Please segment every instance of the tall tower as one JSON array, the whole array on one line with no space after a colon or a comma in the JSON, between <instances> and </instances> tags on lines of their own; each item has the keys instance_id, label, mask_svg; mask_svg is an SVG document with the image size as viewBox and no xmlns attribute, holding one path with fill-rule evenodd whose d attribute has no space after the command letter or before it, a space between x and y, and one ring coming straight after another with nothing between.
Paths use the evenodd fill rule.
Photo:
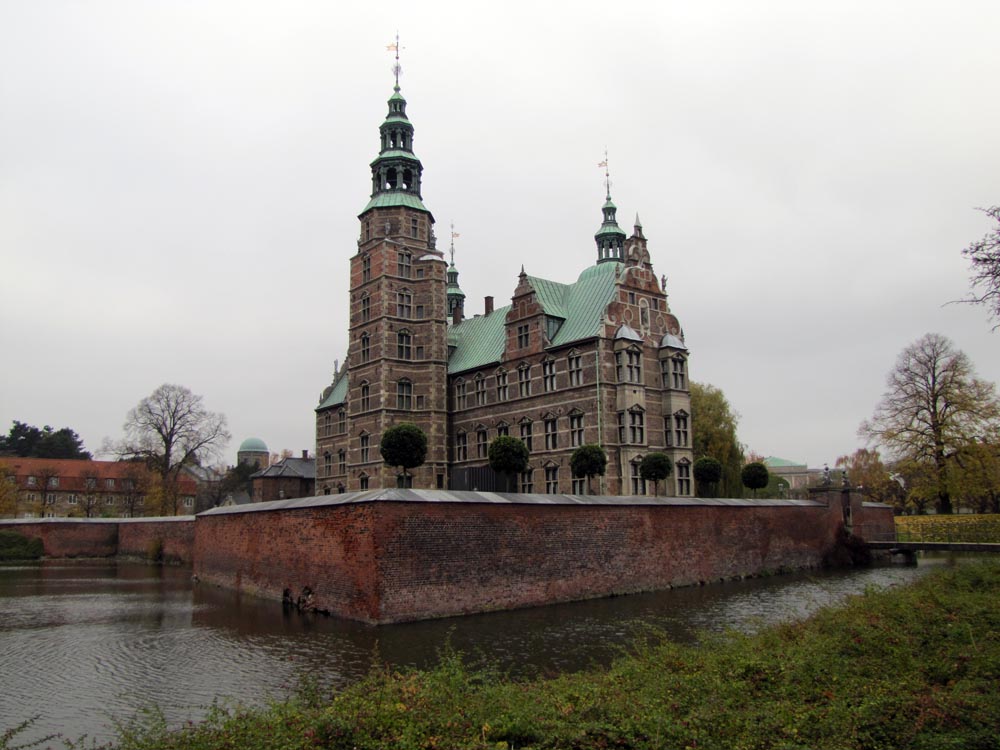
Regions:
<instances>
[{"instance_id":1,"label":"tall tower","mask_svg":"<svg viewBox=\"0 0 1000 750\"><path fill-rule=\"evenodd\" d=\"M617 206L611 201L610 190L610 178L608 164L607 152L605 152L605 160L598 165L604 167L605 171L606 201L602 208L603 220L601 226L595 236L598 252L598 258L597 263L608 262L621 262L625 261L624 246L626 237L625 233L619 226L616 219Z\"/></svg>"},{"instance_id":2,"label":"tall tower","mask_svg":"<svg viewBox=\"0 0 1000 750\"><path fill-rule=\"evenodd\" d=\"M397 63L395 89L388 101L388 113L380 128L380 152L372 164L371 198L359 216L361 231L356 255L351 258L350 287L351 307L348 350L347 435L347 490L398 486L400 470L385 465L378 450L383 431L399 422L414 422L428 435L427 463L411 472L413 487L445 487L447 472L446 452L447 334L446 284L447 262L436 248L432 215L423 204L421 193L422 164L413 152L413 127L406 115L406 102L400 92Z\"/></svg>"}]
</instances>

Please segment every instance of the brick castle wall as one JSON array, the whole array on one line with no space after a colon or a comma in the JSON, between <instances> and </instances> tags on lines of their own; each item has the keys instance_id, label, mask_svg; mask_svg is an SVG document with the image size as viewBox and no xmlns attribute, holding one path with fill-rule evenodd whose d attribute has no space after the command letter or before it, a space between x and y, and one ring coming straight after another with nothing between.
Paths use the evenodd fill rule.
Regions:
<instances>
[{"instance_id":1,"label":"brick castle wall","mask_svg":"<svg viewBox=\"0 0 1000 750\"><path fill-rule=\"evenodd\" d=\"M184 517L177 519L128 519L120 521L118 535L118 555L147 558L154 543L162 543L163 561L188 565L193 564L195 529L195 517Z\"/></svg>"},{"instance_id":2,"label":"brick castle wall","mask_svg":"<svg viewBox=\"0 0 1000 750\"><path fill-rule=\"evenodd\" d=\"M162 542L164 559L169 562L192 564L194 548L194 516L186 517L138 519L56 519L6 520L0 521L0 529L14 531L28 537L40 538L43 544L44 556L54 558L87 557L112 557L118 555L146 558L153 542L157 540Z\"/></svg>"}]
</instances>

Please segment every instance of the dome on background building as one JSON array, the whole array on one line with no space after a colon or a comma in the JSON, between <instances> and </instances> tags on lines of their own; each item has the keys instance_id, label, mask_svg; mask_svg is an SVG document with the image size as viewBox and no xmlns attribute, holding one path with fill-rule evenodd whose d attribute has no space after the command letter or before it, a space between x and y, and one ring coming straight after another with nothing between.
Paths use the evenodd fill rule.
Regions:
<instances>
[{"instance_id":1,"label":"dome on background building","mask_svg":"<svg viewBox=\"0 0 1000 750\"><path fill-rule=\"evenodd\" d=\"M238 450L239 453L248 452L258 452L267 453L268 449L265 443L260 438L252 437L244 440L241 444Z\"/></svg>"}]
</instances>

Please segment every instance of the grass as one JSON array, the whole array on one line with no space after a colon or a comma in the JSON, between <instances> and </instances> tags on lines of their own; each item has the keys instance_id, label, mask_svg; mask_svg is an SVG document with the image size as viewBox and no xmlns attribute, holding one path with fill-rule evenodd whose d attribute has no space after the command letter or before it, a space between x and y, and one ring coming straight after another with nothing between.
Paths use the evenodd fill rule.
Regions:
<instances>
[{"instance_id":1,"label":"grass","mask_svg":"<svg viewBox=\"0 0 1000 750\"><path fill-rule=\"evenodd\" d=\"M489 671L469 668L456 653L444 653L434 670L398 672L379 668L359 683L330 696L310 678L292 699L258 710L214 708L205 722L170 732L156 713L142 723L120 729L120 750L171 750L353 748L447 749L596 748L656 748L740 750L833 750L895 748L930 750L1000 748L1000 563L968 563L929 575L909 587L867 593L801 622L777 626L752 635L729 634L712 637L697 646L677 646L652 634L609 668L521 683Z\"/></svg>"},{"instance_id":2,"label":"grass","mask_svg":"<svg viewBox=\"0 0 1000 750\"><path fill-rule=\"evenodd\" d=\"M1000 514L965 514L957 515L899 516L895 519L897 538L901 541L996 543L1000 543Z\"/></svg>"},{"instance_id":3,"label":"grass","mask_svg":"<svg viewBox=\"0 0 1000 750\"><path fill-rule=\"evenodd\" d=\"M0 561L17 560L29 560L42 558L43 550L43 542L37 538L30 538L13 531L0 531Z\"/></svg>"}]
</instances>

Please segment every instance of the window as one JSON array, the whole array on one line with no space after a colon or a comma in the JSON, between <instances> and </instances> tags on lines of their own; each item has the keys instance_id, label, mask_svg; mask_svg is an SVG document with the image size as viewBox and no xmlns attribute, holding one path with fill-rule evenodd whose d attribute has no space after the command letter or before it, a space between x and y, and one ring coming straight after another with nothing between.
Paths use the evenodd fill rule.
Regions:
<instances>
[{"instance_id":1,"label":"window","mask_svg":"<svg viewBox=\"0 0 1000 750\"><path fill-rule=\"evenodd\" d=\"M329 412L324 415L323 426L323 435L329 437L332 433L332 416Z\"/></svg>"},{"instance_id":2,"label":"window","mask_svg":"<svg viewBox=\"0 0 1000 750\"><path fill-rule=\"evenodd\" d=\"M30 487L35 487L37 483L37 480L35 476L28 476L27 479L27 486Z\"/></svg>"},{"instance_id":3,"label":"window","mask_svg":"<svg viewBox=\"0 0 1000 750\"><path fill-rule=\"evenodd\" d=\"M338 473L342 475L346 473L346 452L342 449L338 451Z\"/></svg>"},{"instance_id":4,"label":"window","mask_svg":"<svg viewBox=\"0 0 1000 750\"><path fill-rule=\"evenodd\" d=\"M56 497L55 493L48 493L46 496L46 503L51 505L55 503L56 499Z\"/></svg>"},{"instance_id":5,"label":"window","mask_svg":"<svg viewBox=\"0 0 1000 750\"><path fill-rule=\"evenodd\" d=\"M370 282L371 278L371 260L370 256L365 256L362 261L362 283Z\"/></svg>"},{"instance_id":6,"label":"window","mask_svg":"<svg viewBox=\"0 0 1000 750\"><path fill-rule=\"evenodd\" d=\"M501 421L496 426L498 436L509 436L509 426L507 422Z\"/></svg>"},{"instance_id":7,"label":"window","mask_svg":"<svg viewBox=\"0 0 1000 750\"><path fill-rule=\"evenodd\" d=\"M520 478L520 493L533 493L533 469L529 469L526 471L521 473Z\"/></svg>"},{"instance_id":8,"label":"window","mask_svg":"<svg viewBox=\"0 0 1000 750\"><path fill-rule=\"evenodd\" d=\"M416 319L423 319L425 316L424 305L416 305ZM420 274L418 271L418 277Z\"/></svg>"},{"instance_id":9,"label":"window","mask_svg":"<svg viewBox=\"0 0 1000 750\"><path fill-rule=\"evenodd\" d=\"M106 506L111 506L115 504L115 500L114 496L108 496L105 501Z\"/></svg>"},{"instance_id":10,"label":"window","mask_svg":"<svg viewBox=\"0 0 1000 750\"><path fill-rule=\"evenodd\" d=\"M522 365L518 371L518 381L519 397L526 397L531 395L530 370L530 365Z\"/></svg>"},{"instance_id":11,"label":"window","mask_svg":"<svg viewBox=\"0 0 1000 750\"><path fill-rule=\"evenodd\" d=\"M688 418L685 412L679 412L674 415L675 435L675 446L680 447L686 447L688 444Z\"/></svg>"},{"instance_id":12,"label":"window","mask_svg":"<svg viewBox=\"0 0 1000 750\"><path fill-rule=\"evenodd\" d=\"M370 436L366 434L360 436L360 443L361 463L367 463L370 459Z\"/></svg>"},{"instance_id":13,"label":"window","mask_svg":"<svg viewBox=\"0 0 1000 750\"><path fill-rule=\"evenodd\" d=\"M189 508L194 506L194 498L189 496L185 497L183 502L184 506Z\"/></svg>"},{"instance_id":14,"label":"window","mask_svg":"<svg viewBox=\"0 0 1000 750\"><path fill-rule=\"evenodd\" d=\"M370 358L370 338L369 334L363 333L360 338L360 358L362 363L367 363Z\"/></svg>"},{"instance_id":15,"label":"window","mask_svg":"<svg viewBox=\"0 0 1000 750\"><path fill-rule=\"evenodd\" d=\"M497 401L502 402L508 400L508 373L504 370L497 370L496 377Z\"/></svg>"},{"instance_id":16,"label":"window","mask_svg":"<svg viewBox=\"0 0 1000 750\"><path fill-rule=\"evenodd\" d=\"M677 489L678 495L691 495L690 465L685 459L677 463Z\"/></svg>"},{"instance_id":17,"label":"window","mask_svg":"<svg viewBox=\"0 0 1000 750\"><path fill-rule=\"evenodd\" d=\"M419 238L419 224L417 218L411 218L411 238Z\"/></svg>"},{"instance_id":18,"label":"window","mask_svg":"<svg viewBox=\"0 0 1000 750\"><path fill-rule=\"evenodd\" d=\"M465 381L460 379L461 380L456 381L456 408L463 409L467 407L467 387Z\"/></svg>"},{"instance_id":19,"label":"window","mask_svg":"<svg viewBox=\"0 0 1000 750\"><path fill-rule=\"evenodd\" d=\"M582 357L578 354L573 354L568 357L569 386L577 386L582 385Z\"/></svg>"},{"instance_id":20,"label":"window","mask_svg":"<svg viewBox=\"0 0 1000 750\"><path fill-rule=\"evenodd\" d=\"M640 471L640 461L635 461L631 463L631 472L632 494L635 495L646 495L646 482L642 477Z\"/></svg>"},{"instance_id":21,"label":"window","mask_svg":"<svg viewBox=\"0 0 1000 750\"><path fill-rule=\"evenodd\" d=\"M475 402L477 406L486 405L487 401L485 379L478 373L475 379Z\"/></svg>"},{"instance_id":22,"label":"window","mask_svg":"<svg viewBox=\"0 0 1000 750\"><path fill-rule=\"evenodd\" d=\"M586 478L572 477L572 486L571 493L577 495L582 495L586 494Z\"/></svg>"},{"instance_id":23,"label":"window","mask_svg":"<svg viewBox=\"0 0 1000 750\"><path fill-rule=\"evenodd\" d=\"M343 494L346 492L346 488L344 484L341 483L337 485L337 493L339 494Z\"/></svg>"},{"instance_id":24,"label":"window","mask_svg":"<svg viewBox=\"0 0 1000 750\"><path fill-rule=\"evenodd\" d=\"M467 433L463 432L459 432L456 436L456 461L463 461L467 460L468 456Z\"/></svg>"},{"instance_id":25,"label":"window","mask_svg":"<svg viewBox=\"0 0 1000 750\"><path fill-rule=\"evenodd\" d=\"M364 225L365 239L367 241L371 239L371 221L366 221Z\"/></svg>"},{"instance_id":26,"label":"window","mask_svg":"<svg viewBox=\"0 0 1000 750\"><path fill-rule=\"evenodd\" d=\"M627 381L633 383L641 383L642 379L641 360L642 356L641 352L631 349L626 352L627 356Z\"/></svg>"},{"instance_id":27,"label":"window","mask_svg":"<svg viewBox=\"0 0 1000 750\"><path fill-rule=\"evenodd\" d=\"M629 411L629 436L631 444L644 444L644 413L640 411Z\"/></svg>"},{"instance_id":28,"label":"window","mask_svg":"<svg viewBox=\"0 0 1000 750\"><path fill-rule=\"evenodd\" d=\"M532 424L530 420L521 421L520 428L520 438L530 452L532 449Z\"/></svg>"},{"instance_id":29,"label":"window","mask_svg":"<svg viewBox=\"0 0 1000 750\"><path fill-rule=\"evenodd\" d=\"M636 296L635 292L630 291L629 293L628 291L628 303L633 305L636 304Z\"/></svg>"},{"instance_id":30,"label":"window","mask_svg":"<svg viewBox=\"0 0 1000 750\"><path fill-rule=\"evenodd\" d=\"M396 483L397 488L412 488L413 484L413 476L410 474L402 474L398 475L397 474Z\"/></svg>"},{"instance_id":31,"label":"window","mask_svg":"<svg viewBox=\"0 0 1000 750\"><path fill-rule=\"evenodd\" d=\"M477 458L486 458L488 453L488 435L486 429L479 429L477 432Z\"/></svg>"},{"instance_id":32,"label":"window","mask_svg":"<svg viewBox=\"0 0 1000 750\"><path fill-rule=\"evenodd\" d=\"M397 382L397 409L408 410L412 410L412 383L408 380L403 379Z\"/></svg>"},{"instance_id":33,"label":"window","mask_svg":"<svg viewBox=\"0 0 1000 750\"><path fill-rule=\"evenodd\" d=\"M406 318L408 319L412 317L412 293L405 291L397 293L397 316L401 318Z\"/></svg>"},{"instance_id":34,"label":"window","mask_svg":"<svg viewBox=\"0 0 1000 750\"><path fill-rule=\"evenodd\" d=\"M361 301L360 308L361 322L368 322L370 319L370 297L366 294L362 296Z\"/></svg>"},{"instance_id":35,"label":"window","mask_svg":"<svg viewBox=\"0 0 1000 750\"><path fill-rule=\"evenodd\" d=\"M59 478L54 476L48 478L48 487L53 488L57 488L59 485Z\"/></svg>"},{"instance_id":36,"label":"window","mask_svg":"<svg viewBox=\"0 0 1000 750\"><path fill-rule=\"evenodd\" d=\"M669 415L664 418L664 428L665 446L669 447L673 447L673 435L672 416Z\"/></svg>"},{"instance_id":37,"label":"window","mask_svg":"<svg viewBox=\"0 0 1000 750\"><path fill-rule=\"evenodd\" d=\"M417 395L415 403L418 410L421 410L425 408L425 399L423 395Z\"/></svg>"},{"instance_id":38,"label":"window","mask_svg":"<svg viewBox=\"0 0 1000 750\"><path fill-rule=\"evenodd\" d=\"M558 448L557 431L557 420L554 418L549 418L544 420L545 446L546 450L554 450Z\"/></svg>"},{"instance_id":39,"label":"window","mask_svg":"<svg viewBox=\"0 0 1000 750\"><path fill-rule=\"evenodd\" d=\"M85 480L85 486L87 490L92 490L96 489L97 482L96 478L92 477L86 477Z\"/></svg>"},{"instance_id":40,"label":"window","mask_svg":"<svg viewBox=\"0 0 1000 750\"><path fill-rule=\"evenodd\" d=\"M543 379L543 387L546 392L550 392L556 390L556 369L554 360L547 360L542 363Z\"/></svg>"},{"instance_id":41,"label":"window","mask_svg":"<svg viewBox=\"0 0 1000 750\"><path fill-rule=\"evenodd\" d=\"M68 497L68 503L74 505L78 503L78 500L76 495L71 493ZM53 497L55 496L50 496Z\"/></svg>"},{"instance_id":42,"label":"window","mask_svg":"<svg viewBox=\"0 0 1000 750\"><path fill-rule=\"evenodd\" d=\"M105 484L107 489L112 490L115 488L115 480L112 478L107 478Z\"/></svg>"},{"instance_id":43,"label":"window","mask_svg":"<svg viewBox=\"0 0 1000 750\"><path fill-rule=\"evenodd\" d=\"M362 383L360 390L361 411L366 411L370 410L370 386L366 383Z\"/></svg>"},{"instance_id":44,"label":"window","mask_svg":"<svg viewBox=\"0 0 1000 750\"><path fill-rule=\"evenodd\" d=\"M618 432L618 440L620 444L626 444L625 418L625 412L618 412L617 416Z\"/></svg>"},{"instance_id":45,"label":"window","mask_svg":"<svg viewBox=\"0 0 1000 750\"><path fill-rule=\"evenodd\" d=\"M549 466L545 468L545 492L548 494L554 494L559 492L558 466Z\"/></svg>"},{"instance_id":46,"label":"window","mask_svg":"<svg viewBox=\"0 0 1000 750\"><path fill-rule=\"evenodd\" d=\"M332 474L332 455L328 451L324 453L324 475L328 476Z\"/></svg>"},{"instance_id":47,"label":"window","mask_svg":"<svg viewBox=\"0 0 1000 750\"><path fill-rule=\"evenodd\" d=\"M683 390L687 389L686 380L686 363L684 357L677 357L672 360L672 376L674 389Z\"/></svg>"},{"instance_id":48,"label":"window","mask_svg":"<svg viewBox=\"0 0 1000 750\"><path fill-rule=\"evenodd\" d=\"M346 410L340 409L338 412L338 430L340 434L345 434L347 430L346 423Z\"/></svg>"},{"instance_id":49,"label":"window","mask_svg":"<svg viewBox=\"0 0 1000 750\"><path fill-rule=\"evenodd\" d=\"M397 275L406 278L410 278L412 269L412 257L410 253L401 251L397 256Z\"/></svg>"},{"instance_id":50,"label":"window","mask_svg":"<svg viewBox=\"0 0 1000 750\"><path fill-rule=\"evenodd\" d=\"M412 339L411 334L407 331L401 331L397 333L397 357L401 359L407 360L411 359L412 351Z\"/></svg>"},{"instance_id":51,"label":"window","mask_svg":"<svg viewBox=\"0 0 1000 750\"><path fill-rule=\"evenodd\" d=\"M518 348L528 348L530 341L529 327L526 323L525 325L519 325L517 329L517 344Z\"/></svg>"},{"instance_id":52,"label":"window","mask_svg":"<svg viewBox=\"0 0 1000 750\"><path fill-rule=\"evenodd\" d=\"M583 414L571 414L569 418L571 447L578 447L584 444Z\"/></svg>"},{"instance_id":53,"label":"window","mask_svg":"<svg viewBox=\"0 0 1000 750\"><path fill-rule=\"evenodd\" d=\"M359 488L362 490L367 490L369 487L369 479L366 474L362 474L359 478Z\"/></svg>"}]
</instances>

